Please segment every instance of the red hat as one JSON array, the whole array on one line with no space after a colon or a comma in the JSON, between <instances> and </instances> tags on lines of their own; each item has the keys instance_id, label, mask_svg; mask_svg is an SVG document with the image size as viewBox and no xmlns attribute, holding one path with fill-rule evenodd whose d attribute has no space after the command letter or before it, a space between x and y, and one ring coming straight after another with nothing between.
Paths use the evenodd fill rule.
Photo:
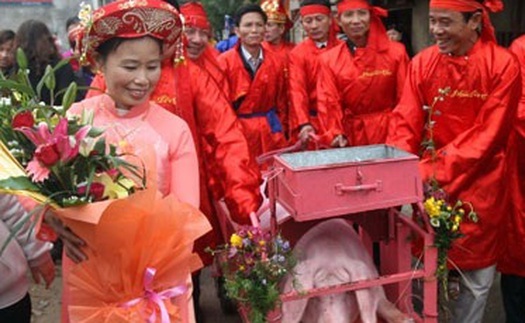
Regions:
<instances>
[{"instance_id":1,"label":"red hat","mask_svg":"<svg viewBox=\"0 0 525 323\"><path fill-rule=\"evenodd\" d=\"M184 17L185 21L185 26L198 28L203 29L207 29L207 30L211 28L206 12L204 8L200 2L189 2L181 6L181 12Z\"/></svg>"},{"instance_id":2,"label":"red hat","mask_svg":"<svg viewBox=\"0 0 525 323\"><path fill-rule=\"evenodd\" d=\"M284 24L287 30L292 27L292 23L288 16L285 8L281 0L262 0L260 5L262 9L266 14L269 22L279 23L280 24Z\"/></svg>"},{"instance_id":3,"label":"red hat","mask_svg":"<svg viewBox=\"0 0 525 323\"><path fill-rule=\"evenodd\" d=\"M174 7L164 1L158 0L118 0L102 7L92 12L90 5L84 5L79 14L84 29L80 39L82 54L81 60L86 59L93 60L93 54L98 47L106 41L115 37L124 38L137 38L145 36L150 36L163 41L165 47L169 47L174 44L179 40L182 29L182 21L178 12Z\"/></svg>"},{"instance_id":4,"label":"red hat","mask_svg":"<svg viewBox=\"0 0 525 323\"><path fill-rule=\"evenodd\" d=\"M485 0L482 4L474 0L430 0L430 9L443 9L461 12L473 12L479 10L481 10L483 14L482 25L482 31L481 38L486 41L496 42L495 33L489 16L488 11L495 12L503 11L504 6L501 0Z\"/></svg>"},{"instance_id":5,"label":"red hat","mask_svg":"<svg viewBox=\"0 0 525 323\"><path fill-rule=\"evenodd\" d=\"M350 10L363 9L369 10L370 14L370 28L368 38L368 46L381 50L386 49L389 41L384 25L380 17L387 17L388 13L385 9L375 6L370 5L367 0L341 0L337 5L337 9L339 15L346 11Z\"/></svg>"}]
</instances>

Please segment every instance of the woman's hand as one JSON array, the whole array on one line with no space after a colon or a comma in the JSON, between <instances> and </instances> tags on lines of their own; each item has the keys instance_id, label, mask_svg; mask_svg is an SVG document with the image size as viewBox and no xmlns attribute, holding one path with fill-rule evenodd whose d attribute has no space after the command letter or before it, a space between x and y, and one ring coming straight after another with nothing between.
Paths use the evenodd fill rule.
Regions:
<instances>
[{"instance_id":1,"label":"woman's hand","mask_svg":"<svg viewBox=\"0 0 525 323\"><path fill-rule=\"evenodd\" d=\"M45 215L45 221L48 225L52 227L55 232L59 235L63 242L66 254L73 262L78 263L87 260L87 257L81 248L86 246L86 243L75 234L67 227L64 224L59 218L50 211L47 211Z\"/></svg>"},{"instance_id":2,"label":"woman's hand","mask_svg":"<svg viewBox=\"0 0 525 323\"><path fill-rule=\"evenodd\" d=\"M31 267L31 271L33 279L34 279L35 283L39 284L43 280L45 283L46 289L49 288L55 277L55 266L52 259L50 255L48 254L43 262L33 267Z\"/></svg>"}]
</instances>

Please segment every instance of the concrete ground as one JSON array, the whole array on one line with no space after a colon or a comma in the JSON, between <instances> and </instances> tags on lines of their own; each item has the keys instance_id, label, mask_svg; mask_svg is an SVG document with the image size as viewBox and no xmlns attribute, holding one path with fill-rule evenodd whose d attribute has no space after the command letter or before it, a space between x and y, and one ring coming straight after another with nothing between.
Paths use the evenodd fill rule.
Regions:
<instances>
[{"instance_id":1,"label":"concrete ground","mask_svg":"<svg viewBox=\"0 0 525 323\"><path fill-rule=\"evenodd\" d=\"M59 266L57 266L57 277L50 289L46 289L38 285L31 286L30 291L32 297L33 311L32 323L58 323L60 320L60 297L62 280ZM220 306L216 291L214 280L211 276L211 270L205 269L202 275L201 307L204 315L205 323L241 323L242 321L237 314L227 315L222 312ZM504 322L504 317L499 286L499 276L498 276L492 289L487 306L483 323L495 323Z\"/></svg>"}]
</instances>

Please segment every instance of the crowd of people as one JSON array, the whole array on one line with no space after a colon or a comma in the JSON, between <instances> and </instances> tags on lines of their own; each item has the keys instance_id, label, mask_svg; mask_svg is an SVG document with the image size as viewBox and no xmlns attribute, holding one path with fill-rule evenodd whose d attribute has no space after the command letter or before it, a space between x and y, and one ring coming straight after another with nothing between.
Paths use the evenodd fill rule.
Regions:
<instances>
[{"instance_id":1,"label":"crowd of people","mask_svg":"<svg viewBox=\"0 0 525 323\"><path fill-rule=\"evenodd\" d=\"M497 45L489 13L502 10L504 4L498 0L430 0L429 29L436 43L411 58L396 32L386 28L382 20L388 13L364 0L342 0L337 3L335 16L329 0L301 0L299 15L306 38L298 44L288 43L286 35L292 24L281 1L262 0L260 5L250 3L239 8L234 17L236 41L231 48L221 53L211 45L211 25L201 2L190 0L181 5L170 0L172 18L185 26L181 36L171 37L169 30L141 32L123 28L110 35L92 28L89 35L100 39L96 48L77 47L86 33L78 19L70 19L66 27L72 51L66 55L71 61L56 71L57 91L66 88L72 81L91 86L86 93L81 92L72 113L80 113L84 109L95 111L95 123L108 127L115 140L126 130L136 129L137 145L152 145L157 155L158 187L164 195L170 194L200 209L212 225L212 231L195 243L195 250L207 266L214 260L205 250L223 242L214 202L224 198L232 219L239 224L250 224L250 214L258 214L263 198L260 187L267 165L256 164L256 156L300 142L305 150L319 144L333 148L385 143L421 156L420 169L423 181L433 176L452 198L471 202L480 220L476 223L465 222L461 227L462 237L455 242L449 256L460 276L459 296L452 301L452 322L481 322L488 295L497 270L501 273L501 286L507 323L523 322L525 318L525 221L525 92L525 37L517 39L509 50ZM15 32L8 30L0 31L0 70L6 78L16 70L15 50L22 47L28 58L31 84L35 86L49 64L56 65L61 56L46 25L36 20L28 20ZM46 254L49 245L27 239L11 241L15 246L6 250L20 266L33 268L49 284L52 279ZM27 322L27 285L18 285L16 294L6 291L16 287L2 279L0 293L0 317L11 317L18 322ZM84 242L55 219L49 221L65 243L64 275L73 262L82 262ZM428 110L441 90L450 89L431 125L437 156L431 158L420 151L428 131ZM193 300L187 294L187 307L181 304L184 322L202 321L199 305L199 272L192 276ZM1 196L0 237L11 230L12 218L24 216L25 209L13 207L3 208L13 201ZM67 323L68 286L64 284L63 321ZM163 11L166 4L159 0L146 0L147 6ZM40 99L50 105L61 100L44 91ZM78 60L83 53L87 55L90 67L82 66ZM19 271L11 281L23 280ZM0 272L4 272L4 257L3 253Z\"/></svg>"}]
</instances>

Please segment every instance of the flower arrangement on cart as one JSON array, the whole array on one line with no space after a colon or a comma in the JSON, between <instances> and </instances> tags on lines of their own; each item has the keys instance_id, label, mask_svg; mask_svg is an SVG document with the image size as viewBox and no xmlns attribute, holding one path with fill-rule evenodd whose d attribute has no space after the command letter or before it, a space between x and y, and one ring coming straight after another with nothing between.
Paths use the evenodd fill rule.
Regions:
<instances>
[{"instance_id":1,"label":"flower arrangement on cart","mask_svg":"<svg viewBox=\"0 0 525 323\"><path fill-rule=\"evenodd\" d=\"M250 322L259 323L266 322L272 313L279 313L281 282L286 275L293 274L293 269L297 261L292 254L290 243L279 234L273 236L270 232L262 230L259 226L244 226L231 235L229 243L211 252L219 256L225 280L226 295L237 302L243 311L247 311Z\"/></svg>"},{"instance_id":2,"label":"flower arrangement on cart","mask_svg":"<svg viewBox=\"0 0 525 323\"><path fill-rule=\"evenodd\" d=\"M179 309L170 299L187 292L190 273L202 267L199 257L192 252L193 241L209 230L209 224L198 210L169 196L162 196L148 179L154 176L138 157L131 155L122 147L131 144L123 142L115 145L105 141L104 130L93 127L93 115L85 113L79 116L68 115L67 111L76 97L77 86L74 82L63 92L55 93L55 71L68 61L63 61L54 67L48 66L42 78L34 90L29 82L26 57L19 48L16 57L19 70L10 80L0 76L1 99L0 104L0 193L20 195L31 198L38 204L21 225L31 225L39 233L39 237L53 239L53 231L43 223L42 218L59 219L86 243L84 251L88 259L69 268L67 282L70 293L68 308L71 321L87 320L117 322L148 320L178 321ZM61 107L52 102L48 106L40 101L40 92L45 86L53 96L62 95ZM3 250L8 241L0 241Z\"/></svg>"},{"instance_id":3,"label":"flower arrangement on cart","mask_svg":"<svg viewBox=\"0 0 525 323\"><path fill-rule=\"evenodd\" d=\"M436 178L436 172L435 165L438 157L438 153L434 139L434 128L436 124L434 117L441 113L437 107L440 102L444 101L450 92L450 88L438 89L438 95L434 97L432 104L423 108L427 114L426 130L427 136L421 145L424 150L423 154L430 154L430 159L434 169L429 179L424 185L424 208L429 218L430 224L434 231L434 244L438 251L436 276L439 282L438 288L439 292L439 298L443 306L449 299L449 265L454 267L454 263L448 258L448 252L452 248L454 241L462 237L463 235L460 230L461 224L465 221L477 222L478 218L473 206L471 203L457 199L453 201L443 188L442 189Z\"/></svg>"}]
</instances>

